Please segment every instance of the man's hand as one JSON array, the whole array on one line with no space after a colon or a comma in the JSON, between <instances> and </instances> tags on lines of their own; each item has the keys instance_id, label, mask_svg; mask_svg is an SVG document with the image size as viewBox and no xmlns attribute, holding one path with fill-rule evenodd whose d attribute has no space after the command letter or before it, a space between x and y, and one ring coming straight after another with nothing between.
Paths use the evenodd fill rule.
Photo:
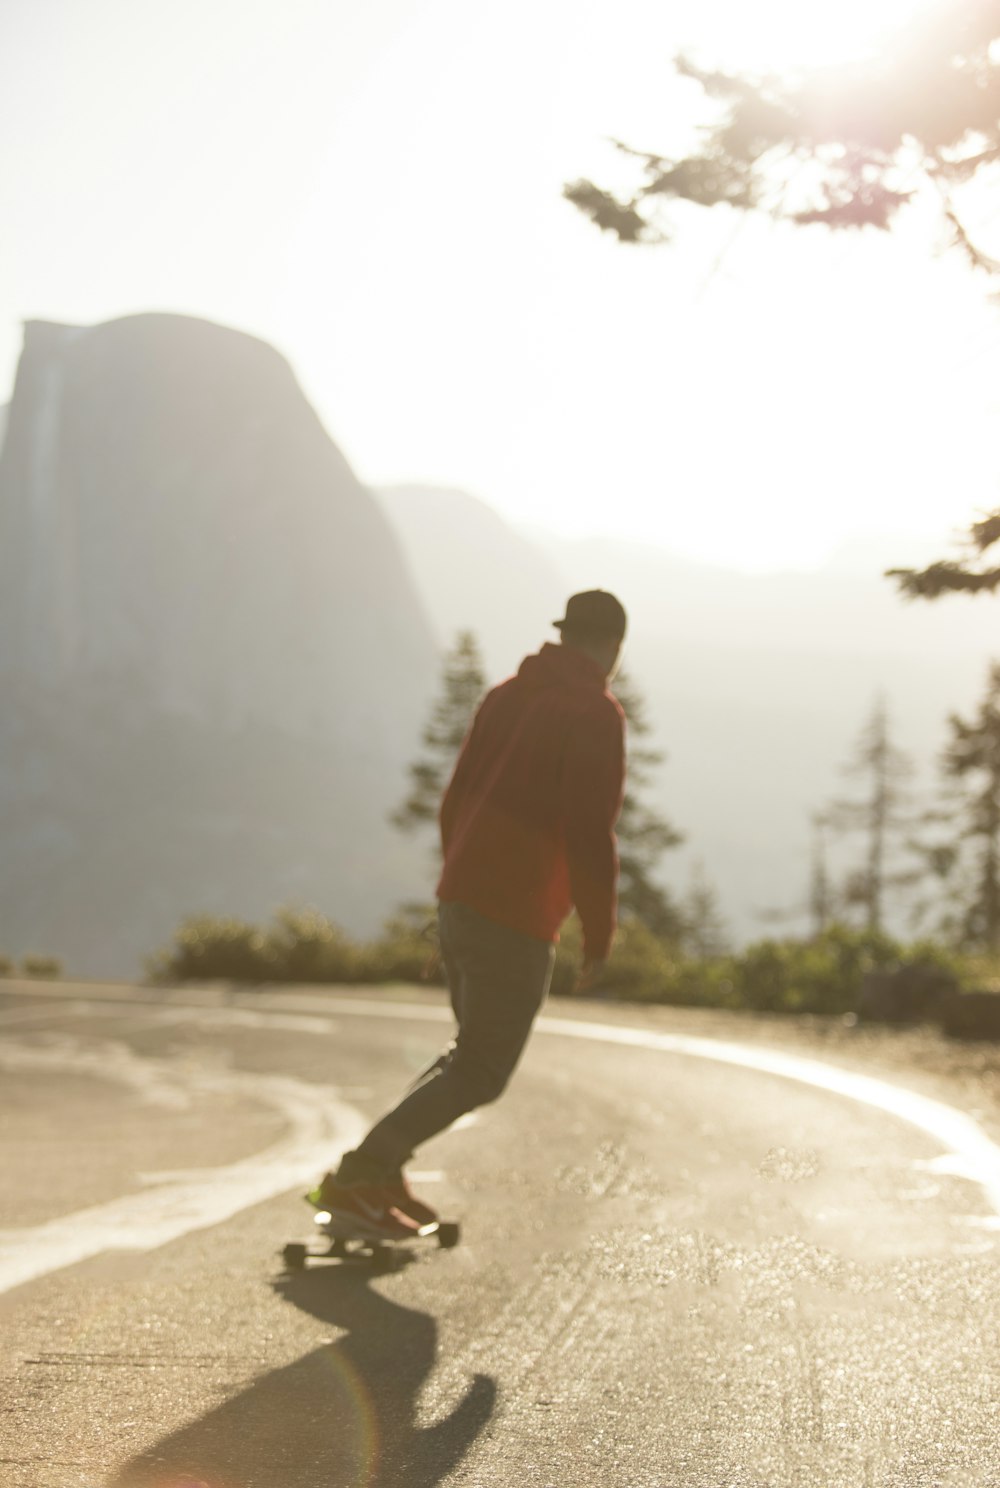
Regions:
<instances>
[{"instance_id":1,"label":"man's hand","mask_svg":"<svg viewBox=\"0 0 1000 1488\"><path fill-rule=\"evenodd\" d=\"M420 980L425 982L438 981L442 967L442 958L439 950L435 949L429 955L420 972Z\"/></svg>"},{"instance_id":2,"label":"man's hand","mask_svg":"<svg viewBox=\"0 0 1000 1488\"><path fill-rule=\"evenodd\" d=\"M585 960L574 989L574 993L578 995L585 995L595 990L603 974L607 964L606 960Z\"/></svg>"}]
</instances>

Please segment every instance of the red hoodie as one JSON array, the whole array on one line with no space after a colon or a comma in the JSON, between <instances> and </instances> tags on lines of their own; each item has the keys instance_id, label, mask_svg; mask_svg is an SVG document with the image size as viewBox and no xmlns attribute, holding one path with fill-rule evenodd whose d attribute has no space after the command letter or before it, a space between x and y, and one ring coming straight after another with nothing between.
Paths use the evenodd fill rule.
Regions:
<instances>
[{"instance_id":1,"label":"red hoodie","mask_svg":"<svg viewBox=\"0 0 1000 1488\"><path fill-rule=\"evenodd\" d=\"M616 923L617 848L614 829L622 804L625 769L623 709L607 690L600 666L582 652L565 645L545 644L539 654L527 657L514 676L487 693L461 751L439 813L445 866L436 892L441 900L461 902L498 923L543 940L557 940L559 926L576 904L583 926L585 959L602 960L609 954Z\"/></svg>"}]
</instances>

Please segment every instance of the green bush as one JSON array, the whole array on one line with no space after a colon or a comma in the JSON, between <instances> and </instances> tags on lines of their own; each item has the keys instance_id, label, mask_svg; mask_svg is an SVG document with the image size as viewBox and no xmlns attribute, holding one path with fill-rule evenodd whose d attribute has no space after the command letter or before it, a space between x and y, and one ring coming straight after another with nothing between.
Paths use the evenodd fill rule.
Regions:
<instances>
[{"instance_id":1,"label":"green bush","mask_svg":"<svg viewBox=\"0 0 1000 1488\"><path fill-rule=\"evenodd\" d=\"M718 957L706 960L685 959L678 963L674 976L664 994L656 1000L678 1006L736 1009L741 1005L734 978L732 957Z\"/></svg>"},{"instance_id":2,"label":"green bush","mask_svg":"<svg viewBox=\"0 0 1000 1488\"><path fill-rule=\"evenodd\" d=\"M680 967L680 958L674 943L657 936L640 921L628 918L619 927L612 956L591 993L597 997L644 1001L664 1001L664 989L674 984ZM572 995L578 979L583 957L582 929L575 914L563 928L557 950L551 989L554 996Z\"/></svg>"},{"instance_id":3,"label":"green bush","mask_svg":"<svg viewBox=\"0 0 1000 1488\"><path fill-rule=\"evenodd\" d=\"M349 982L357 980L362 958L358 948L338 926L314 909L298 910L287 908L277 912L273 926L263 935L263 952L269 980L285 983L328 983Z\"/></svg>"},{"instance_id":4,"label":"green bush","mask_svg":"<svg viewBox=\"0 0 1000 1488\"><path fill-rule=\"evenodd\" d=\"M29 955L22 958L21 967L23 977L54 980L59 978L62 974L62 964L57 958L39 955Z\"/></svg>"},{"instance_id":5,"label":"green bush","mask_svg":"<svg viewBox=\"0 0 1000 1488\"><path fill-rule=\"evenodd\" d=\"M146 970L151 979L158 982L198 980L226 980L238 982L261 983L272 979L264 934L252 925L238 919L197 916L186 919L176 933L173 944L149 959Z\"/></svg>"},{"instance_id":6,"label":"green bush","mask_svg":"<svg viewBox=\"0 0 1000 1488\"><path fill-rule=\"evenodd\" d=\"M624 1000L785 1013L841 1014L855 1010L863 976L867 971L895 966L903 960L903 948L888 936L836 926L813 940L763 939L737 954L697 961L683 955L677 946L654 935L641 922L626 922L621 926L611 960L595 993ZM579 925L571 920L559 948L552 990L558 996L572 993L580 960ZM931 946L914 947L910 955L926 960L943 955Z\"/></svg>"},{"instance_id":7,"label":"green bush","mask_svg":"<svg viewBox=\"0 0 1000 1488\"><path fill-rule=\"evenodd\" d=\"M651 932L640 920L628 919L621 924L612 956L602 974L596 990L602 996L641 1001L661 1001L664 989L673 985L680 959L675 945Z\"/></svg>"},{"instance_id":8,"label":"green bush","mask_svg":"<svg viewBox=\"0 0 1000 1488\"><path fill-rule=\"evenodd\" d=\"M12 962L7 956L0 955L0 977L12 976L14 969Z\"/></svg>"},{"instance_id":9,"label":"green bush","mask_svg":"<svg viewBox=\"0 0 1000 1488\"><path fill-rule=\"evenodd\" d=\"M444 978L430 964L436 952L436 936L427 932L434 909L411 905L390 918L377 939L358 944L337 925L315 909L282 908L275 916L271 925L262 930L243 921L202 916L184 921L171 945L148 960L147 973L153 981L222 980L248 984L277 983L353 984L427 980L440 984Z\"/></svg>"},{"instance_id":10,"label":"green bush","mask_svg":"<svg viewBox=\"0 0 1000 1488\"><path fill-rule=\"evenodd\" d=\"M872 971L894 970L904 966L954 970L950 954L930 943L921 943L907 948L884 933L834 926L812 939L767 939L751 945L738 954L707 963L690 964L682 969L682 979L696 988L701 984L701 995L667 996L664 1001L681 1001L766 1012L841 1015L856 1011L865 973Z\"/></svg>"},{"instance_id":11,"label":"green bush","mask_svg":"<svg viewBox=\"0 0 1000 1488\"><path fill-rule=\"evenodd\" d=\"M675 943L657 936L637 920L626 918L620 927L614 953L593 995L621 1000L778 1013L845 1014L856 1010L865 972L908 966L961 970L944 950L928 942L905 948L886 935L835 926L811 940L763 939L737 954L697 960L685 956ZM223 980L248 984L274 983L383 984L393 982L443 984L444 978L436 958L436 930L433 905L408 905L387 921L378 937L360 944L315 909L282 909L265 930L239 920L198 916L183 923L171 945L148 962L150 976L156 981ZM554 996L573 994L582 960L582 931L575 915L565 926L557 950L552 986ZM31 957L38 970L24 974L58 975L57 963Z\"/></svg>"},{"instance_id":12,"label":"green bush","mask_svg":"<svg viewBox=\"0 0 1000 1488\"><path fill-rule=\"evenodd\" d=\"M408 905L387 921L379 938L361 949L359 980L372 983L395 982L426 982L432 985L444 985L444 976L439 957L435 908L431 905Z\"/></svg>"},{"instance_id":13,"label":"green bush","mask_svg":"<svg viewBox=\"0 0 1000 1488\"><path fill-rule=\"evenodd\" d=\"M733 986L728 1006L758 1011L789 1013L842 1014L855 1010L865 972L899 965L903 949L891 938L878 932L858 931L835 925L816 938L805 940L763 940L728 959L727 979Z\"/></svg>"}]
</instances>

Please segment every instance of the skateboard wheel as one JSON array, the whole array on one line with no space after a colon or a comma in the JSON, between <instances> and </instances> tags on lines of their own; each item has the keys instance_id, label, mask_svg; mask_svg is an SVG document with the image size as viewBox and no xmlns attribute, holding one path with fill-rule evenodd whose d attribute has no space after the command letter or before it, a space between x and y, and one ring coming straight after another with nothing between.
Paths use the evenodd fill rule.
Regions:
<instances>
[{"instance_id":1,"label":"skateboard wheel","mask_svg":"<svg viewBox=\"0 0 1000 1488\"><path fill-rule=\"evenodd\" d=\"M299 1271L305 1269L308 1250L306 1245L301 1243L287 1243L282 1252L284 1263L289 1271Z\"/></svg>"},{"instance_id":2,"label":"skateboard wheel","mask_svg":"<svg viewBox=\"0 0 1000 1488\"><path fill-rule=\"evenodd\" d=\"M459 1243L460 1235L460 1225L456 1222L441 1222L438 1227L437 1236L438 1243L440 1248L454 1248Z\"/></svg>"}]
</instances>

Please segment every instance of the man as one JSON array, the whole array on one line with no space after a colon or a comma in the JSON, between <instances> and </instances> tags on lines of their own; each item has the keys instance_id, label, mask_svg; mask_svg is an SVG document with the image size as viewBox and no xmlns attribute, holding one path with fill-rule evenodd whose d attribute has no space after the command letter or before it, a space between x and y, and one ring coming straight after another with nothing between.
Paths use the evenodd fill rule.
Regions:
<instances>
[{"instance_id":1,"label":"man","mask_svg":"<svg viewBox=\"0 0 1000 1488\"><path fill-rule=\"evenodd\" d=\"M498 1098L513 1072L549 987L559 926L575 905L582 922L585 960L577 989L591 985L609 955L616 923L617 855L614 827L622 805L625 772L624 713L606 687L616 672L626 627L625 610L613 595L599 590L572 595L559 622L561 640L524 659L516 675L487 693L463 746L439 811L444 864L438 888L440 945L457 1025L455 1042L309 1197L313 1203L373 1238L405 1238L436 1219L435 1212L412 1193L402 1171L415 1148L474 1108Z\"/></svg>"}]
</instances>

